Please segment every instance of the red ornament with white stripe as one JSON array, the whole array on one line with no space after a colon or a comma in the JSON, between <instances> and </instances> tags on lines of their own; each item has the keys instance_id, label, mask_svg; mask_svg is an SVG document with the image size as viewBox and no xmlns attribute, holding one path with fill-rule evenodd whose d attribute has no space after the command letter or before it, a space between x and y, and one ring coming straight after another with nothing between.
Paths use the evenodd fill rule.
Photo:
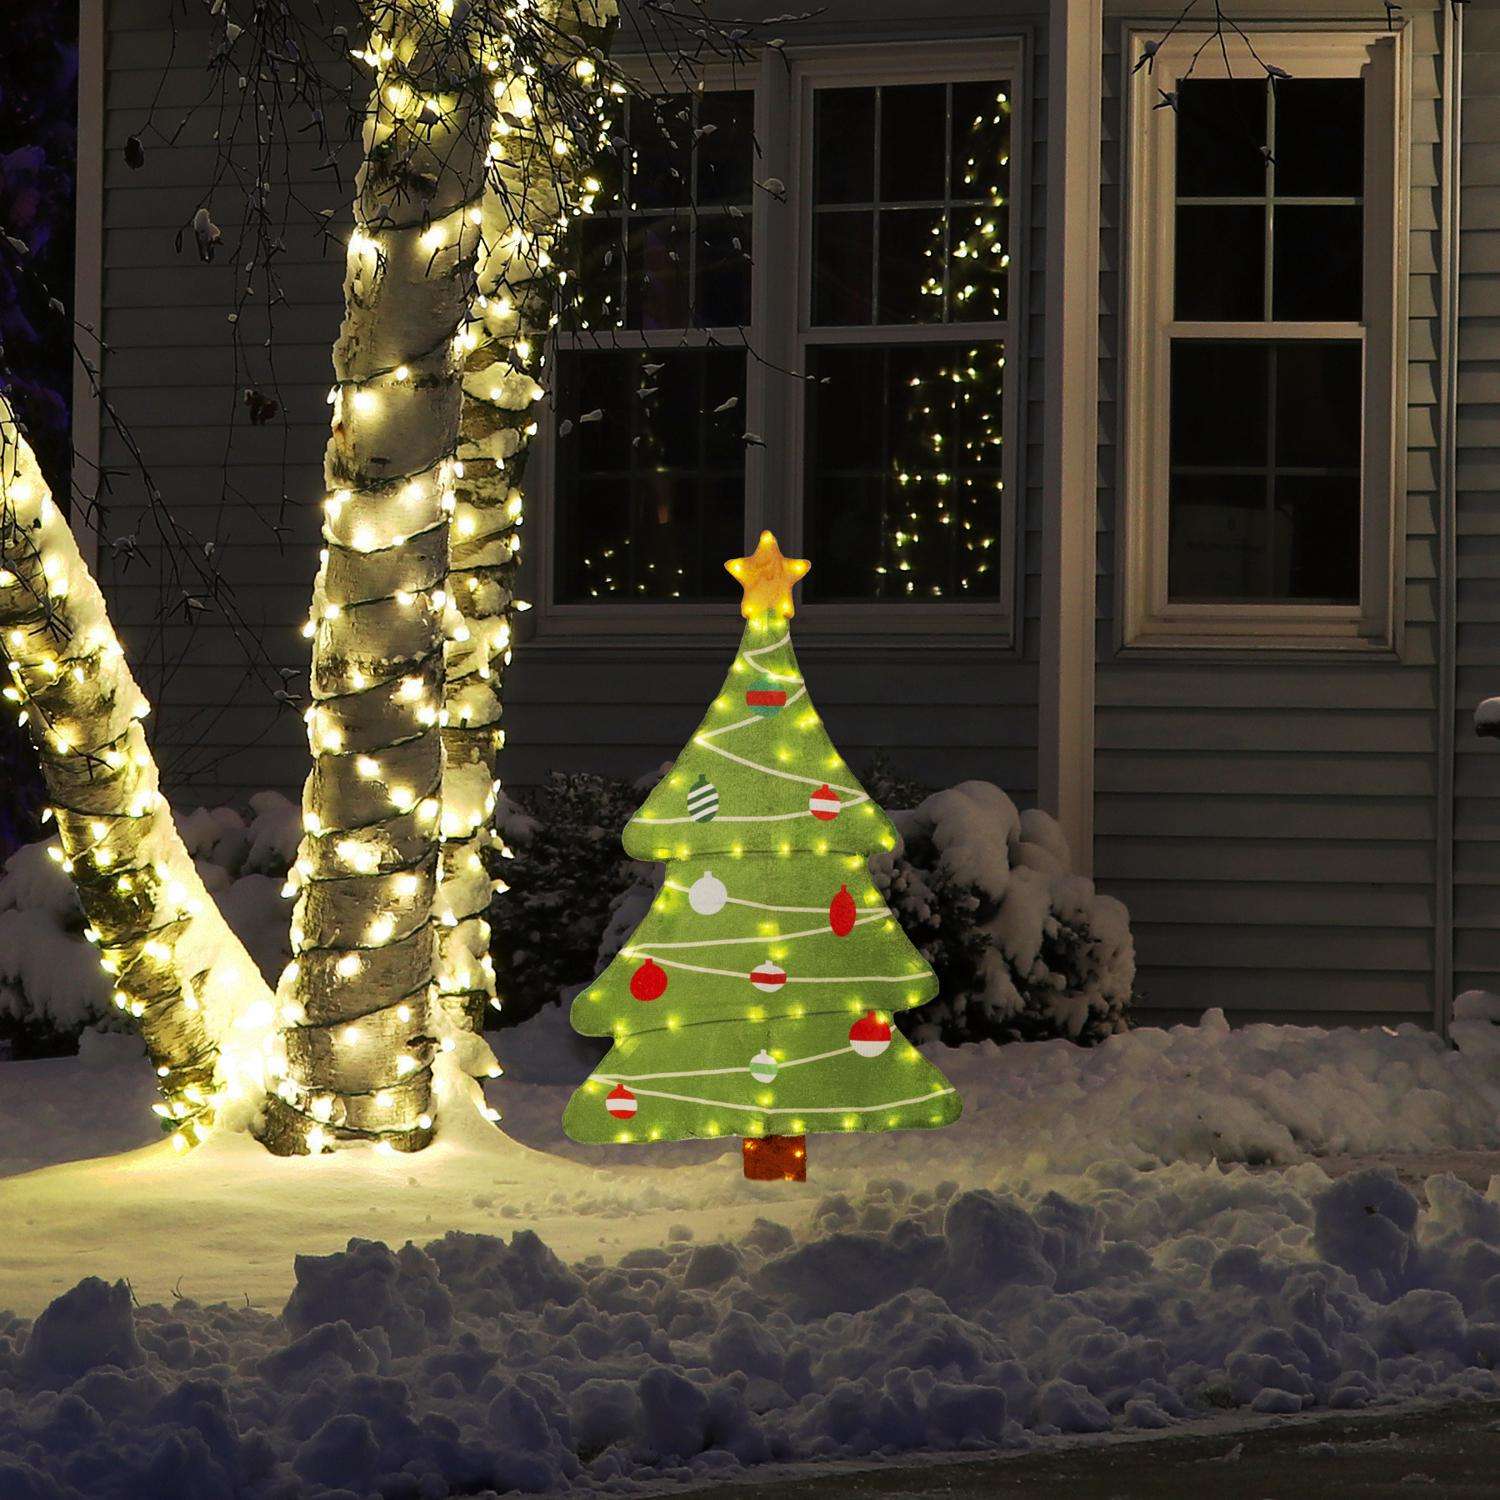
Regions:
<instances>
[{"instance_id":1,"label":"red ornament with white stripe","mask_svg":"<svg viewBox=\"0 0 1500 1500\"><path fill-rule=\"evenodd\" d=\"M860 1056L870 1058L883 1054L892 1042L892 1027L880 1018L876 1011L870 1010L852 1025L849 1034L850 1047Z\"/></svg>"},{"instance_id":2,"label":"red ornament with white stripe","mask_svg":"<svg viewBox=\"0 0 1500 1500\"><path fill-rule=\"evenodd\" d=\"M785 984L787 980L786 972L778 965L768 959L751 971L749 977L751 982L757 989L767 992L779 991Z\"/></svg>"},{"instance_id":3,"label":"red ornament with white stripe","mask_svg":"<svg viewBox=\"0 0 1500 1500\"><path fill-rule=\"evenodd\" d=\"M620 1119L630 1119L636 1114L638 1107L636 1096L622 1084L618 1084L605 1097L605 1109L614 1117Z\"/></svg>"},{"instance_id":4,"label":"red ornament with white stripe","mask_svg":"<svg viewBox=\"0 0 1500 1500\"><path fill-rule=\"evenodd\" d=\"M842 806L836 793L825 783L814 791L809 798L809 811L813 817L821 821L830 821L837 817Z\"/></svg>"}]
</instances>

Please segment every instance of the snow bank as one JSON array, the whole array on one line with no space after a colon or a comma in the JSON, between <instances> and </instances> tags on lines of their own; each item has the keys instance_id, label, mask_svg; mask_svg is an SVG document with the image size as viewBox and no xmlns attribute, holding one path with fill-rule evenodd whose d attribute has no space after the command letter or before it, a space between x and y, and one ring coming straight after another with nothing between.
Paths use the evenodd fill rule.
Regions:
<instances>
[{"instance_id":1,"label":"snow bank","mask_svg":"<svg viewBox=\"0 0 1500 1500\"><path fill-rule=\"evenodd\" d=\"M1500 1395L1500 1193L1483 1196L1450 1176L1429 1182L1427 1209L1388 1172L1369 1171L1330 1184L1315 1165L1269 1174L1182 1165L1149 1171L1101 1161L1060 1189L1013 1183L975 1189L887 1180L818 1201L801 1233L761 1218L729 1243L700 1243L663 1223L656 1245L567 1264L525 1228L506 1237L458 1232L396 1249L358 1237L335 1254L297 1257L293 1291L278 1313L184 1300L132 1309L126 1286L85 1279L30 1323L0 1317L0 1492L8 1496L349 1497L617 1490L627 1481L716 1481L760 1463L920 1450L1020 1448L1047 1434L1154 1428L1232 1407L1265 1414L1351 1408L1418 1395Z\"/></svg>"},{"instance_id":2,"label":"snow bank","mask_svg":"<svg viewBox=\"0 0 1500 1500\"><path fill-rule=\"evenodd\" d=\"M112 985L100 966L98 952L83 937L84 922L70 880L47 851L56 847L56 839L24 846L8 858L0 875L0 1012L40 1036L75 1036L86 1026L112 1020ZM301 823L298 808L279 793L265 791L251 795L248 816L228 806L175 814L178 829L201 877L263 975L272 983L289 958L289 905L278 892L295 852Z\"/></svg>"}]
</instances>

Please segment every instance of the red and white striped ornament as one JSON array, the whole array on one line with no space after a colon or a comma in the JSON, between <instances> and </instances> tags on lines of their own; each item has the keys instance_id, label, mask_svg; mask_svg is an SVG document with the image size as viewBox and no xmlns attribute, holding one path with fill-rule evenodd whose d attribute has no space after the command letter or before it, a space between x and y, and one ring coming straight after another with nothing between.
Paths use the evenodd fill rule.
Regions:
<instances>
[{"instance_id":1,"label":"red and white striped ornament","mask_svg":"<svg viewBox=\"0 0 1500 1500\"><path fill-rule=\"evenodd\" d=\"M768 992L779 991L787 981L786 971L768 959L751 971L749 977L751 982L757 989Z\"/></svg>"},{"instance_id":2,"label":"red and white striped ornament","mask_svg":"<svg viewBox=\"0 0 1500 1500\"><path fill-rule=\"evenodd\" d=\"M809 798L809 811L813 817L821 821L830 821L837 817L842 806L836 793L825 783L814 791Z\"/></svg>"},{"instance_id":3,"label":"red and white striped ornament","mask_svg":"<svg viewBox=\"0 0 1500 1500\"><path fill-rule=\"evenodd\" d=\"M638 1107L636 1096L622 1084L618 1084L605 1096L604 1105L609 1114L618 1119L630 1119L636 1114Z\"/></svg>"},{"instance_id":4,"label":"red and white striped ornament","mask_svg":"<svg viewBox=\"0 0 1500 1500\"><path fill-rule=\"evenodd\" d=\"M871 1010L851 1026L849 1034L850 1046L859 1056L873 1058L885 1052L891 1044L892 1030L890 1024L880 1019L877 1011Z\"/></svg>"}]
</instances>

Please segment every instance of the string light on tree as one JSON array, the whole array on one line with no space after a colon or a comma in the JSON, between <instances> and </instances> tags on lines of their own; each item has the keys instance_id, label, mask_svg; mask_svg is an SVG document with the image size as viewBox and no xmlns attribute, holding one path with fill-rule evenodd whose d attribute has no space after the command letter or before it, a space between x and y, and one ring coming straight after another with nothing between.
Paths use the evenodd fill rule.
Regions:
<instances>
[{"instance_id":1,"label":"string light on tree","mask_svg":"<svg viewBox=\"0 0 1500 1500\"><path fill-rule=\"evenodd\" d=\"M832 746L811 703L790 642L791 586L808 571L805 561L784 558L768 532L754 554L727 565L744 588L745 633L724 687L674 766L627 825L623 843L632 858L666 861L666 879L648 914L615 960L573 1003L575 1030L614 1039L612 1049L566 1107L564 1127L574 1139L596 1143L741 1135L745 1174L760 1178L805 1177L807 1133L940 1126L957 1118L961 1104L951 1084L888 1024L891 1013L918 1005L936 993L936 979L904 935L868 876L868 857L894 845L894 831ZM718 814L703 822L690 809L694 790L707 779L718 788ZM768 715L746 701L746 684L769 682L783 698Z\"/></svg>"}]
</instances>

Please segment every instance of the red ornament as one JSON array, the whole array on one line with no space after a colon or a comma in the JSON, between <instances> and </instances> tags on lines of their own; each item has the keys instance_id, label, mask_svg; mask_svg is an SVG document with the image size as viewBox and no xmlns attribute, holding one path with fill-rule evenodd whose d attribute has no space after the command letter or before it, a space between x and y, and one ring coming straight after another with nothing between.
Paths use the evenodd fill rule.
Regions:
<instances>
[{"instance_id":1,"label":"red ornament","mask_svg":"<svg viewBox=\"0 0 1500 1500\"><path fill-rule=\"evenodd\" d=\"M780 990L787 980L786 972L778 965L768 960L751 971L749 977L752 984L758 989L769 992Z\"/></svg>"},{"instance_id":2,"label":"red ornament","mask_svg":"<svg viewBox=\"0 0 1500 1500\"><path fill-rule=\"evenodd\" d=\"M636 1114L638 1107L636 1096L622 1084L618 1084L605 1097L605 1108L614 1118L629 1119Z\"/></svg>"},{"instance_id":3,"label":"red ornament","mask_svg":"<svg viewBox=\"0 0 1500 1500\"><path fill-rule=\"evenodd\" d=\"M842 806L836 793L825 783L811 794L809 800L809 813L820 821L830 821L837 817Z\"/></svg>"},{"instance_id":4,"label":"red ornament","mask_svg":"<svg viewBox=\"0 0 1500 1500\"><path fill-rule=\"evenodd\" d=\"M880 1020L876 1011L871 1010L852 1025L849 1034L850 1046L861 1057L876 1057L886 1051L892 1041L892 1027L887 1023Z\"/></svg>"},{"instance_id":5,"label":"red ornament","mask_svg":"<svg viewBox=\"0 0 1500 1500\"><path fill-rule=\"evenodd\" d=\"M648 957L635 971L630 981L630 992L637 1001L648 1002L658 999L668 987L668 977L665 971L652 959Z\"/></svg>"},{"instance_id":6,"label":"red ornament","mask_svg":"<svg viewBox=\"0 0 1500 1500\"><path fill-rule=\"evenodd\" d=\"M841 937L847 936L856 924L857 912L855 902L848 892L846 886L841 885L840 890L831 901L829 909L829 925L834 934Z\"/></svg>"}]
</instances>

